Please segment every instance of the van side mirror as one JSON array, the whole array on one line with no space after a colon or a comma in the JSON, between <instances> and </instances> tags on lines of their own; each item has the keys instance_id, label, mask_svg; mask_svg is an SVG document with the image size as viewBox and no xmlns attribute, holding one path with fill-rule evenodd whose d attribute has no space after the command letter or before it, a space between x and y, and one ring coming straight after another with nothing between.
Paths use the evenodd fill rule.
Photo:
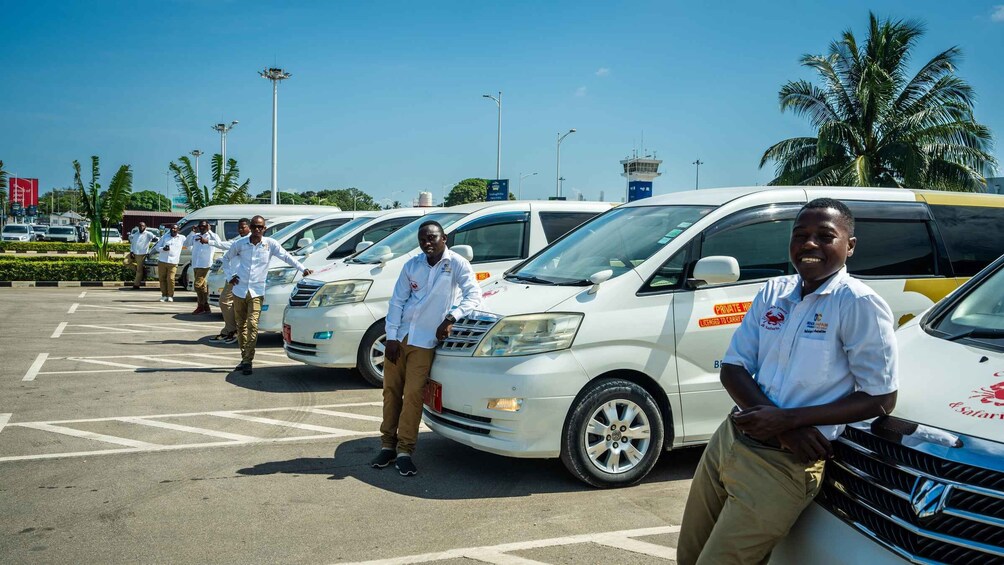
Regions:
<instances>
[{"instance_id":1,"label":"van side mirror","mask_svg":"<svg viewBox=\"0 0 1004 565\"><path fill-rule=\"evenodd\" d=\"M688 279L687 283L690 288L698 288L702 286L734 283L740 279L740 269L737 260L729 256L710 256L700 259L695 265L692 278Z\"/></svg>"},{"instance_id":2,"label":"van side mirror","mask_svg":"<svg viewBox=\"0 0 1004 565\"><path fill-rule=\"evenodd\" d=\"M393 253L389 246L380 246L374 250L379 258L380 266L382 267L389 261L394 257Z\"/></svg>"},{"instance_id":3,"label":"van side mirror","mask_svg":"<svg viewBox=\"0 0 1004 565\"><path fill-rule=\"evenodd\" d=\"M302 238L297 241L297 248L303 248L313 243L314 239L307 237L303 238Z\"/></svg>"},{"instance_id":4,"label":"van side mirror","mask_svg":"<svg viewBox=\"0 0 1004 565\"><path fill-rule=\"evenodd\" d=\"M358 253L368 248L373 245L373 242L363 240L358 243L355 247L355 252Z\"/></svg>"},{"instance_id":5,"label":"van side mirror","mask_svg":"<svg viewBox=\"0 0 1004 565\"><path fill-rule=\"evenodd\" d=\"M465 258L469 262L473 260L474 255L472 246L467 245L459 245L452 248L451 250Z\"/></svg>"},{"instance_id":6,"label":"van side mirror","mask_svg":"<svg viewBox=\"0 0 1004 565\"><path fill-rule=\"evenodd\" d=\"M589 289L588 294L595 294L602 283L610 279L613 275L613 269L606 269L595 273L589 277L589 281L594 285Z\"/></svg>"}]
</instances>

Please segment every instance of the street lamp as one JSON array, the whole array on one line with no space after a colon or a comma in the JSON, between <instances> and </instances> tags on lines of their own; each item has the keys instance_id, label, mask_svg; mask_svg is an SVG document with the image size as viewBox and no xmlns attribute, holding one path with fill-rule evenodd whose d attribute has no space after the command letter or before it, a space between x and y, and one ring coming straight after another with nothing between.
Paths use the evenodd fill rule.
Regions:
<instances>
[{"instance_id":1,"label":"street lamp","mask_svg":"<svg viewBox=\"0 0 1004 565\"><path fill-rule=\"evenodd\" d=\"M199 186L199 157L204 153L200 150L195 148L190 154L196 157L196 162L195 173L196 181L196 188L200 187Z\"/></svg>"},{"instance_id":2,"label":"street lamp","mask_svg":"<svg viewBox=\"0 0 1004 565\"><path fill-rule=\"evenodd\" d=\"M521 199L521 185L523 178L536 175L539 174L536 172L532 172L534 173L521 174L519 175L518 186L518 192L517 199Z\"/></svg>"},{"instance_id":3,"label":"street lamp","mask_svg":"<svg viewBox=\"0 0 1004 565\"><path fill-rule=\"evenodd\" d=\"M273 102L272 143L272 168L271 191L271 204L278 204L277 177L277 86L280 81L290 78L292 75L280 68L267 68L260 72L260 76L273 82Z\"/></svg>"},{"instance_id":4,"label":"street lamp","mask_svg":"<svg viewBox=\"0 0 1004 565\"><path fill-rule=\"evenodd\" d=\"M233 129L238 123L238 121L234 120L229 125L224 123L219 123L212 126L212 129L220 133L221 137L221 155L222 161L220 173L221 177L225 174L227 165L226 152L226 137L229 131Z\"/></svg>"},{"instance_id":5,"label":"street lamp","mask_svg":"<svg viewBox=\"0 0 1004 565\"><path fill-rule=\"evenodd\" d=\"M559 133L557 138L556 179L556 197L561 197L561 187L560 164L560 146L563 140L569 135L576 132L576 128L571 128L567 133L563 134Z\"/></svg>"},{"instance_id":6,"label":"street lamp","mask_svg":"<svg viewBox=\"0 0 1004 565\"><path fill-rule=\"evenodd\" d=\"M695 183L695 190L699 190L699 168L701 164L706 164L698 158L698 159L691 163L695 165L696 172Z\"/></svg>"},{"instance_id":7,"label":"street lamp","mask_svg":"<svg viewBox=\"0 0 1004 565\"><path fill-rule=\"evenodd\" d=\"M502 106L501 98L503 93L499 90L497 98L488 94L484 94L482 98L488 98L496 102L498 107L498 116L497 139L497 159L496 174L495 178L496 180L500 179L500 166L501 144L501 128Z\"/></svg>"}]
</instances>

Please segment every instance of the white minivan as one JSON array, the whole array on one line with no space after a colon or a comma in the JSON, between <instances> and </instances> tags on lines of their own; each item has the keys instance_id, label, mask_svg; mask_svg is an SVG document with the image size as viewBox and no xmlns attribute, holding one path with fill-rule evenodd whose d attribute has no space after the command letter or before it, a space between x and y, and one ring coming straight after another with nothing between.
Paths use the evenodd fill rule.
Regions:
<instances>
[{"instance_id":1,"label":"white minivan","mask_svg":"<svg viewBox=\"0 0 1004 565\"><path fill-rule=\"evenodd\" d=\"M289 297L284 319L283 332L286 353L292 359L316 366L349 368L357 367L366 381L374 386L382 386L385 336L384 322L393 288L405 262L419 252L417 234L422 221L435 220L444 227L449 247L470 246L473 251L472 263L479 281L487 282L542 248L576 226L611 207L610 203L549 201L509 201L472 203L438 210L415 220L371 247L300 281Z\"/></svg>"},{"instance_id":2,"label":"white minivan","mask_svg":"<svg viewBox=\"0 0 1004 565\"><path fill-rule=\"evenodd\" d=\"M822 490L774 552L770 563L827 565L931 563L1001 563L1004 559L1004 256L919 318L906 324L897 333L899 356L899 394L893 415L853 425L834 443L834 458L827 462Z\"/></svg>"},{"instance_id":3,"label":"white minivan","mask_svg":"<svg viewBox=\"0 0 1004 565\"><path fill-rule=\"evenodd\" d=\"M561 458L573 475L597 487L632 484L646 475L664 449L705 444L734 404L719 381L721 359L734 332L766 278L795 273L787 255L794 215L806 201L823 196L841 199L855 212L858 243L848 270L869 284L889 303L899 324L922 312L999 254L1004 242L1004 197L876 188L760 187L691 191L655 197L620 206L588 222L505 274L502 280L483 286L484 311L456 323L434 360L424 421L434 432L478 449L515 457Z\"/></svg>"}]
</instances>

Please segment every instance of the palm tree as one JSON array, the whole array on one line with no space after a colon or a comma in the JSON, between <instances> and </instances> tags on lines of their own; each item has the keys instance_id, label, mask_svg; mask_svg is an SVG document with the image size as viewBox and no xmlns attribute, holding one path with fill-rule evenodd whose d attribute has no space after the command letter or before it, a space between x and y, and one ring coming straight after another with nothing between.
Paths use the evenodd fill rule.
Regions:
<instances>
[{"instance_id":1,"label":"palm tree","mask_svg":"<svg viewBox=\"0 0 1004 565\"><path fill-rule=\"evenodd\" d=\"M81 167L79 161L73 160L74 176L74 187L81 195L84 215L90 221L89 232L96 251L98 260L106 260L108 242L104 227L121 221L125 209L129 202L132 189L133 175L129 165L122 165L113 176L106 193L101 193L101 186L98 182L100 177L98 156L91 156L91 179L86 188L82 182Z\"/></svg>"},{"instance_id":2,"label":"palm tree","mask_svg":"<svg viewBox=\"0 0 1004 565\"><path fill-rule=\"evenodd\" d=\"M788 82L779 91L780 108L806 117L817 131L816 137L797 137L780 141L765 151L759 167L774 160L776 177L770 185L827 185L909 187L956 191L981 191L997 163L991 155L992 137L989 128L976 122L973 112L974 93L970 85L954 74L961 52L954 46L934 56L912 78L906 68L917 39L924 33L921 23L883 20L870 13L869 36L861 47L851 31L844 31L840 39L830 44L828 55L804 55L800 63L818 73L822 87L804 80Z\"/></svg>"},{"instance_id":3,"label":"palm tree","mask_svg":"<svg viewBox=\"0 0 1004 565\"><path fill-rule=\"evenodd\" d=\"M178 164L171 162L169 168L173 172L180 191L185 195L187 201L186 207L189 212L211 205L222 204L236 204L248 202L250 183L250 179L246 179L243 183L239 184L239 169L235 159L228 159L226 172L223 171L221 154L214 154L212 160L212 172L213 190L204 185L200 188L190 159L186 156L181 156Z\"/></svg>"}]
</instances>

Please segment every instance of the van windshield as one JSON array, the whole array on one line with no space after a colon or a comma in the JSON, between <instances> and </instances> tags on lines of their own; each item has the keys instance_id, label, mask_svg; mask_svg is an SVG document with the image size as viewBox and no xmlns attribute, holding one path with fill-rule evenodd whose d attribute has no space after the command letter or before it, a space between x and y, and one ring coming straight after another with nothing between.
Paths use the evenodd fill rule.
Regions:
<instances>
[{"instance_id":1,"label":"van windshield","mask_svg":"<svg viewBox=\"0 0 1004 565\"><path fill-rule=\"evenodd\" d=\"M303 218L292 223L267 236L273 238L281 243L287 238L315 220L315 218Z\"/></svg>"},{"instance_id":2,"label":"van windshield","mask_svg":"<svg viewBox=\"0 0 1004 565\"><path fill-rule=\"evenodd\" d=\"M418 229L425 221L437 221L447 232L451 225L468 215L464 213L444 213L428 214L404 226L397 231L383 239L379 242L347 260L347 262L356 263L374 264L379 263L382 256L389 253L395 258L408 253L418 247Z\"/></svg>"},{"instance_id":3,"label":"van windshield","mask_svg":"<svg viewBox=\"0 0 1004 565\"><path fill-rule=\"evenodd\" d=\"M48 233L55 235L71 234L75 234L75 229L68 227L51 227Z\"/></svg>"},{"instance_id":4,"label":"van windshield","mask_svg":"<svg viewBox=\"0 0 1004 565\"><path fill-rule=\"evenodd\" d=\"M304 256L325 248L332 243L338 240L374 219L370 217L360 217L352 220L332 230L311 244L294 252L293 255Z\"/></svg>"},{"instance_id":5,"label":"van windshield","mask_svg":"<svg viewBox=\"0 0 1004 565\"><path fill-rule=\"evenodd\" d=\"M21 225L8 225L3 228L3 232L6 233L25 234L29 232L27 226Z\"/></svg>"},{"instance_id":6,"label":"van windshield","mask_svg":"<svg viewBox=\"0 0 1004 565\"><path fill-rule=\"evenodd\" d=\"M999 263L997 271L982 281L952 307L940 315L931 327L945 334L944 338L949 340L964 339L986 343L998 349L1004 348L1004 263Z\"/></svg>"},{"instance_id":7,"label":"van windshield","mask_svg":"<svg viewBox=\"0 0 1004 565\"><path fill-rule=\"evenodd\" d=\"M641 264L714 209L708 206L639 206L614 209L588 222L547 248L520 268L507 274L505 279L539 284L562 285L589 285L589 276L605 270L612 270L614 278Z\"/></svg>"}]
</instances>

